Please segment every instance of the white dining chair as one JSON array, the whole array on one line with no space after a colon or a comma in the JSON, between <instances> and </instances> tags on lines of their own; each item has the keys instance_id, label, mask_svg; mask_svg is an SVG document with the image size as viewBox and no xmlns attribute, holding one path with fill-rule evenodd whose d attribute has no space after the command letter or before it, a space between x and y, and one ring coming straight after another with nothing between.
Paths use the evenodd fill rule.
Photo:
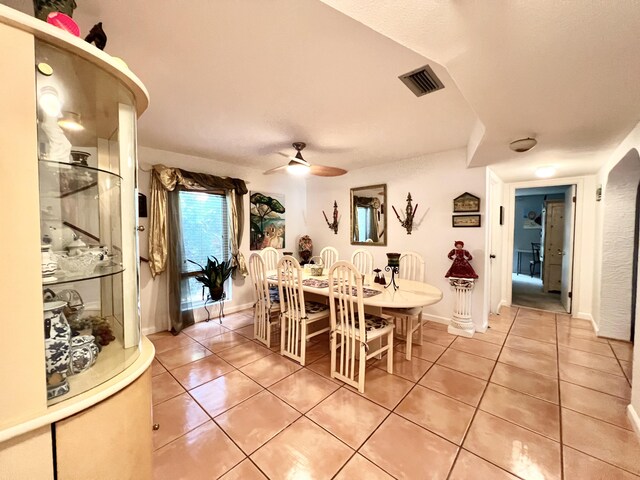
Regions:
<instances>
[{"instance_id":1,"label":"white dining chair","mask_svg":"<svg viewBox=\"0 0 640 480\"><path fill-rule=\"evenodd\" d=\"M422 345L423 326L422 313L422 307L416 307L414 308L402 308L398 309L390 308L383 308L381 313L393 317L396 328L395 333L396 337L406 342L405 353L405 359L411 361L412 350L412 346L416 332L418 333L415 343ZM410 251L401 253L398 277L402 279L424 282L425 264L423 257L418 253Z\"/></svg>"},{"instance_id":2,"label":"white dining chair","mask_svg":"<svg viewBox=\"0 0 640 480\"><path fill-rule=\"evenodd\" d=\"M322 259L324 267L328 269L335 263L339 260L339 254L337 250L333 247L324 247L320 252L320 256Z\"/></svg>"},{"instance_id":3,"label":"white dining chair","mask_svg":"<svg viewBox=\"0 0 640 480\"><path fill-rule=\"evenodd\" d=\"M269 288L264 260L259 254L253 253L249 259L249 273L254 292L254 298L255 302L253 307L254 313L254 338L269 347L271 346L271 339L272 327L279 322L279 317L273 315L279 313L280 307L278 299Z\"/></svg>"},{"instance_id":4,"label":"white dining chair","mask_svg":"<svg viewBox=\"0 0 640 480\"><path fill-rule=\"evenodd\" d=\"M351 257L351 262L356 268L360 274L371 275L373 272L373 256L368 250L362 249L356 249L353 253Z\"/></svg>"},{"instance_id":5,"label":"white dining chair","mask_svg":"<svg viewBox=\"0 0 640 480\"><path fill-rule=\"evenodd\" d=\"M336 378L358 389L359 392L364 393L365 387L365 375L366 361L383 353L387 352L387 370L388 374L393 374L393 324L389 324L384 318L365 313L363 302L363 287L362 276L353 264L345 261L338 261L329 271L329 285L336 285L329 289L329 300L331 315L331 377ZM371 351L369 343L374 340L379 340L381 344L376 350ZM386 336L386 344L383 343Z\"/></svg>"},{"instance_id":6,"label":"white dining chair","mask_svg":"<svg viewBox=\"0 0 640 480\"><path fill-rule=\"evenodd\" d=\"M267 271L271 271L276 270L278 262L280 257L278 252L275 248L271 247L267 247L259 252L265 263L265 267Z\"/></svg>"},{"instance_id":7,"label":"white dining chair","mask_svg":"<svg viewBox=\"0 0 640 480\"><path fill-rule=\"evenodd\" d=\"M316 336L329 331L329 307L323 303L305 301L303 287L303 272L298 261L291 256L284 256L278 263L277 269L278 273L278 285L281 311L280 316L281 348L281 355L288 357L305 366L307 341ZM313 325L313 330L309 329Z\"/></svg>"}]
</instances>

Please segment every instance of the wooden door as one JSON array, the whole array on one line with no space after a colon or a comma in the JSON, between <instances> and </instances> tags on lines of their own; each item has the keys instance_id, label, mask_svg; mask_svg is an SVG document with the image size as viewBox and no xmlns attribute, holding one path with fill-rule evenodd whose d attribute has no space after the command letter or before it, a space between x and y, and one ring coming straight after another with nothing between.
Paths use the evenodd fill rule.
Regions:
<instances>
[{"instance_id":1,"label":"wooden door","mask_svg":"<svg viewBox=\"0 0 640 480\"><path fill-rule=\"evenodd\" d=\"M564 201L545 201L546 208L544 256L543 273L543 288L544 292L560 292L562 284L562 265L563 253L564 231Z\"/></svg>"}]
</instances>

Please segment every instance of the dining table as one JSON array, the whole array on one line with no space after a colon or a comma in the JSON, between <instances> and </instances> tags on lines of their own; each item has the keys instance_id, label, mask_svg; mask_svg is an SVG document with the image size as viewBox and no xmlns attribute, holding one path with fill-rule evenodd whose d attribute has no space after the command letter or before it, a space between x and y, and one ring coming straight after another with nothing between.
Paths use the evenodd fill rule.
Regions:
<instances>
[{"instance_id":1,"label":"dining table","mask_svg":"<svg viewBox=\"0 0 640 480\"><path fill-rule=\"evenodd\" d=\"M391 285L381 285L374 282L375 275L365 275L363 286L363 304L367 307L379 309L386 308L409 309L431 305L440 301L443 296L442 291L436 287L425 282L396 278L397 290ZM328 275L313 275L303 270L302 276L303 292L329 297ZM277 271L268 271L266 280L272 285L278 285Z\"/></svg>"}]
</instances>

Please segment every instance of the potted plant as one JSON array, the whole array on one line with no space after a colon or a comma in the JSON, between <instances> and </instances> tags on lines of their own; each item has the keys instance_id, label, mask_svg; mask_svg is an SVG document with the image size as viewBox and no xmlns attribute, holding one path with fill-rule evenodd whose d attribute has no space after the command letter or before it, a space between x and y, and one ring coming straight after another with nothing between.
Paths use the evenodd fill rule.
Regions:
<instances>
[{"instance_id":1,"label":"potted plant","mask_svg":"<svg viewBox=\"0 0 640 480\"><path fill-rule=\"evenodd\" d=\"M207 288L208 290L207 301L217 302L224 298L224 282L228 279L232 272L231 259L221 262L214 256L212 260L209 256L205 267L191 260L189 262L200 267L201 271L195 278L203 285L203 299Z\"/></svg>"}]
</instances>

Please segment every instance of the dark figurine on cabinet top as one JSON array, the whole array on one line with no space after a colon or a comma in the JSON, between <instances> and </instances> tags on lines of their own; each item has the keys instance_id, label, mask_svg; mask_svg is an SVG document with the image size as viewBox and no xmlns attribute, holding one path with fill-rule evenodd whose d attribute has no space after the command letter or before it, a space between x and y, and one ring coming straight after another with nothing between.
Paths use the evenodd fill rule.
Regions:
<instances>
[{"instance_id":1,"label":"dark figurine on cabinet top","mask_svg":"<svg viewBox=\"0 0 640 480\"><path fill-rule=\"evenodd\" d=\"M92 27L89 33L84 39L89 43L93 43L99 50L104 50L107 42L107 37L102 27L102 22L99 22Z\"/></svg>"},{"instance_id":2,"label":"dark figurine on cabinet top","mask_svg":"<svg viewBox=\"0 0 640 480\"><path fill-rule=\"evenodd\" d=\"M449 277L460 278L477 279L478 276L469 262L473 257L468 251L464 249L464 242L460 241L456 241L454 244L455 248L448 253L448 258L454 261L444 278L451 278Z\"/></svg>"}]
</instances>

